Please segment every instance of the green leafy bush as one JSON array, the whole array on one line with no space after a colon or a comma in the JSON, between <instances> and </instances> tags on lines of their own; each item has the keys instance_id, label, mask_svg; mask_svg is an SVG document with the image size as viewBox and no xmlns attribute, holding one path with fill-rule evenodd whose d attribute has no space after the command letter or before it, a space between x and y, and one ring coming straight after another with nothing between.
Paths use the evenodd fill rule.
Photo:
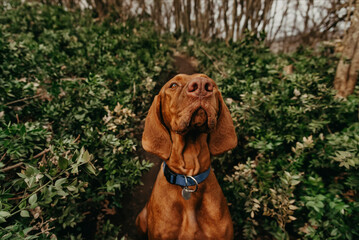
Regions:
<instances>
[{"instance_id":1,"label":"green leafy bush","mask_svg":"<svg viewBox=\"0 0 359 240\"><path fill-rule=\"evenodd\" d=\"M99 239L116 239L120 226L113 225L108 218L115 207L120 208L123 192L140 183L141 174L152 165L137 156L138 138L142 117L147 109L153 93L149 94L162 74L171 71L167 37L158 35L150 23L139 23L132 19L122 22L115 19L108 19L103 22L97 22L92 17L90 11L76 12L69 12L60 7L33 3L22 4L18 1L3 1L0 5L0 183L0 239L86 239L94 236ZM92 227L88 226L89 220Z\"/></svg>"},{"instance_id":2,"label":"green leafy bush","mask_svg":"<svg viewBox=\"0 0 359 240\"><path fill-rule=\"evenodd\" d=\"M359 94L358 87L354 94L347 99L336 98L332 85L337 60L326 48L316 51L301 49L291 55L273 55L264 44L264 35L256 36L249 33L245 38L228 46L223 41L206 44L194 39L186 50L198 59L202 71L216 80L230 108L239 139L239 146L228 154L217 158L214 164L215 169L230 205L231 214L234 220L237 236L246 239L266 238L285 239L293 238L314 239L356 239L359 235L358 181L359 177L358 170L359 135L358 120ZM284 70L287 65L293 65L293 74Z\"/></svg>"}]
</instances>

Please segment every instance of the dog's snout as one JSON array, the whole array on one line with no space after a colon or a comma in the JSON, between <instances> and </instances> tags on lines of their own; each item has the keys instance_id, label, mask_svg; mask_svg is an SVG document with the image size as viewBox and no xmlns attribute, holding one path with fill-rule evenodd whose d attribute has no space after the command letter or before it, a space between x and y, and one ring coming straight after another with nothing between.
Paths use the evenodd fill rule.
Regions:
<instances>
[{"instance_id":1,"label":"dog's snout","mask_svg":"<svg viewBox=\"0 0 359 240\"><path fill-rule=\"evenodd\" d=\"M213 92L213 84L209 79L203 78L195 78L188 84L187 93L188 95L198 97L205 97L210 96Z\"/></svg>"}]
</instances>

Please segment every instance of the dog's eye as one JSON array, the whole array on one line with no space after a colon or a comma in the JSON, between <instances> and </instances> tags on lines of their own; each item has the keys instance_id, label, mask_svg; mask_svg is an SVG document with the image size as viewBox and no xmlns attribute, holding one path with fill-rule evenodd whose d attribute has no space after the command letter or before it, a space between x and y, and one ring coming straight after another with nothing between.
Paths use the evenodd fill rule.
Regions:
<instances>
[{"instance_id":1,"label":"dog's eye","mask_svg":"<svg viewBox=\"0 0 359 240\"><path fill-rule=\"evenodd\" d=\"M177 83L171 83L169 88L175 88L179 85Z\"/></svg>"}]
</instances>

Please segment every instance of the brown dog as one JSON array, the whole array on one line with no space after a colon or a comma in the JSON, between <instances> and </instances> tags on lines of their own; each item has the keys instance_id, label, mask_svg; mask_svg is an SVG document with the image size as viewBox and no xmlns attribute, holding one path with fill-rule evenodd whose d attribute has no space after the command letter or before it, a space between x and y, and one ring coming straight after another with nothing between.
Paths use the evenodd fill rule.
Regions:
<instances>
[{"instance_id":1,"label":"brown dog","mask_svg":"<svg viewBox=\"0 0 359 240\"><path fill-rule=\"evenodd\" d=\"M149 152L157 155L162 158L165 162L159 172L149 201L136 219L136 224L140 231L147 235L149 239L233 239L233 226L226 200L215 176L210 167L210 155L217 155L225 152L237 146L237 139L230 113L214 81L204 74L189 75L181 74L173 78L163 86L159 94L155 97L146 119L142 142L144 149Z\"/></svg>"}]
</instances>

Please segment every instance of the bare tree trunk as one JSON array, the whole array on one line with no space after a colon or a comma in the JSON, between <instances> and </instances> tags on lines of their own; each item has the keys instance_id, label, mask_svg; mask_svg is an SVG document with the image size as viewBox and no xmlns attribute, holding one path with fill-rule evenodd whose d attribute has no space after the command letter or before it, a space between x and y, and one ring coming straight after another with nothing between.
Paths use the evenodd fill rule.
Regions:
<instances>
[{"instance_id":1,"label":"bare tree trunk","mask_svg":"<svg viewBox=\"0 0 359 240\"><path fill-rule=\"evenodd\" d=\"M213 13L213 7L212 0L208 0L210 1L205 1L206 5L206 10L205 15L204 13L205 18L203 18L204 24L204 33L202 38L206 39L210 37L210 31L214 29L212 29L213 23L212 25L213 17L214 17L212 13Z\"/></svg>"},{"instance_id":2,"label":"bare tree trunk","mask_svg":"<svg viewBox=\"0 0 359 240\"><path fill-rule=\"evenodd\" d=\"M241 25L240 23L242 18L244 14L244 1L242 0L240 0L240 6L241 10L240 14L237 18L236 20L237 22L237 31L236 36L237 40L240 39L240 33L242 32Z\"/></svg>"},{"instance_id":3,"label":"bare tree trunk","mask_svg":"<svg viewBox=\"0 0 359 240\"><path fill-rule=\"evenodd\" d=\"M242 38L245 30L248 29L248 24L251 16L251 12L253 3L255 0L247 0L246 3L245 14L245 18L244 23L241 30L240 35L239 37Z\"/></svg>"},{"instance_id":4,"label":"bare tree trunk","mask_svg":"<svg viewBox=\"0 0 359 240\"><path fill-rule=\"evenodd\" d=\"M209 26L211 31L211 35L212 39L215 38L216 30L215 17L214 19L215 15L214 8L214 4L213 0L210 0L208 1L210 5L210 11L208 13L210 16L210 22L209 20L210 25Z\"/></svg>"},{"instance_id":5,"label":"bare tree trunk","mask_svg":"<svg viewBox=\"0 0 359 240\"><path fill-rule=\"evenodd\" d=\"M218 4L218 2L217 1L218 6L217 11L217 19L214 18L214 15L212 19L213 19L214 23L218 23L219 26L223 26L221 25L223 17L222 18L223 7L223 3L222 6ZM212 39L217 38L220 33L223 33L223 27L220 28L220 29L213 27L212 35ZM215 9L215 4L214 5L213 3L212 8ZM216 10L213 10L213 14L214 12Z\"/></svg>"},{"instance_id":6,"label":"bare tree trunk","mask_svg":"<svg viewBox=\"0 0 359 240\"><path fill-rule=\"evenodd\" d=\"M237 0L234 0L232 13L232 24L229 35L227 37L227 42L231 39L233 40L234 37L235 25L237 21L237 12L238 4Z\"/></svg>"},{"instance_id":7,"label":"bare tree trunk","mask_svg":"<svg viewBox=\"0 0 359 240\"><path fill-rule=\"evenodd\" d=\"M104 19L112 13L116 13L123 22L131 16L138 17L142 20L146 18L153 21L157 30L161 32L170 30L179 33L184 31L199 36L206 40L214 39L218 37L223 38L227 43L232 39L240 40L247 29L255 34L266 29L268 34L265 41L268 46L272 45L283 50L284 44L281 48L278 44L283 42L287 46L294 46L301 43L308 46L324 40L337 38L342 29L347 26L353 14L354 6L359 0L328 0L324 1L306 0L193 0L154 0L150 1L142 0L34 0L62 5L71 10L83 7L87 7L97 12L100 20ZM138 7L134 10L135 2ZM280 35L281 41L277 39Z\"/></svg>"},{"instance_id":8,"label":"bare tree trunk","mask_svg":"<svg viewBox=\"0 0 359 240\"><path fill-rule=\"evenodd\" d=\"M173 11L171 11L171 4L169 4L169 3L165 1L164 4L165 14L164 14L166 17L166 30L172 29L171 28L171 24L172 24L171 20L173 16Z\"/></svg>"},{"instance_id":9,"label":"bare tree trunk","mask_svg":"<svg viewBox=\"0 0 359 240\"><path fill-rule=\"evenodd\" d=\"M297 30L297 14L295 14L294 17L293 24L291 32L291 36L294 36L295 34L296 28ZM299 6L300 2L301 1L297 0L295 7L295 12L298 12L299 10Z\"/></svg>"},{"instance_id":10,"label":"bare tree trunk","mask_svg":"<svg viewBox=\"0 0 359 240\"><path fill-rule=\"evenodd\" d=\"M175 0L173 1L175 14L175 28L176 32L180 32L181 30L181 1L177 0Z\"/></svg>"},{"instance_id":11,"label":"bare tree trunk","mask_svg":"<svg viewBox=\"0 0 359 240\"><path fill-rule=\"evenodd\" d=\"M337 96L346 97L352 93L353 93L358 78L359 64L359 1L356 1L354 13L351 20L351 24L349 29L347 33L344 38L343 43L344 47L341 58L338 65L334 82L334 87L337 91Z\"/></svg>"},{"instance_id":12,"label":"bare tree trunk","mask_svg":"<svg viewBox=\"0 0 359 240\"><path fill-rule=\"evenodd\" d=\"M141 10L141 14L140 12L139 15L142 21L146 14L146 5L145 0L138 0L139 9L140 7L142 11Z\"/></svg>"},{"instance_id":13,"label":"bare tree trunk","mask_svg":"<svg viewBox=\"0 0 359 240\"><path fill-rule=\"evenodd\" d=\"M101 20L105 15L105 6L103 2L104 1L98 0L94 0L95 4L95 7L98 14L98 16Z\"/></svg>"},{"instance_id":14,"label":"bare tree trunk","mask_svg":"<svg viewBox=\"0 0 359 240\"><path fill-rule=\"evenodd\" d=\"M228 6L228 0L224 0L223 3L223 16L225 31L225 38L227 41L229 34L229 28L227 16Z\"/></svg>"},{"instance_id":15,"label":"bare tree trunk","mask_svg":"<svg viewBox=\"0 0 359 240\"><path fill-rule=\"evenodd\" d=\"M261 17L259 13L260 13L262 7L261 0L255 0L252 6L251 15L252 15L250 19L251 21L251 32L255 32L253 33L257 34L257 27L260 23L260 17ZM264 15L262 12L262 16Z\"/></svg>"},{"instance_id":16,"label":"bare tree trunk","mask_svg":"<svg viewBox=\"0 0 359 240\"><path fill-rule=\"evenodd\" d=\"M270 43L267 45L270 45L273 41L274 43L274 36L273 38L274 34L273 35L274 27L274 23L273 19L276 17L277 11L277 7L278 3L276 0L275 3L273 10L273 15L271 11L270 16L270 17L272 21L271 24L270 29L269 27L268 34L266 40L267 43Z\"/></svg>"},{"instance_id":17,"label":"bare tree trunk","mask_svg":"<svg viewBox=\"0 0 359 240\"><path fill-rule=\"evenodd\" d=\"M162 12L162 1L160 0L154 0L154 1L152 9L152 15L154 20L156 24L157 31L159 31L163 28L163 24L162 17L163 19Z\"/></svg>"},{"instance_id":18,"label":"bare tree trunk","mask_svg":"<svg viewBox=\"0 0 359 240\"><path fill-rule=\"evenodd\" d=\"M183 7L183 11L181 8L181 16L183 17L181 17L183 28L184 26L184 32L188 32L188 17L187 13L186 9L187 11L186 1L183 1L182 3Z\"/></svg>"},{"instance_id":19,"label":"bare tree trunk","mask_svg":"<svg viewBox=\"0 0 359 240\"><path fill-rule=\"evenodd\" d=\"M265 30L265 29L269 22L270 18L270 16L268 17L269 14L273 4L273 0L267 0L269 1L265 1L264 6L263 14L262 15L259 22L258 23L258 28L261 22L262 24L262 26L260 30L261 31Z\"/></svg>"},{"instance_id":20,"label":"bare tree trunk","mask_svg":"<svg viewBox=\"0 0 359 240\"><path fill-rule=\"evenodd\" d=\"M310 12L313 6L313 0L310 0L307 5L307 7L304 19L304 28L302 36L302 39L301 39L304 44L306 44L310 42L310 38L311 36L310 31L311 29L309 25L310 16Z\"/></svg>"},{"instance_id":21,"label":"bare tree trunk","mask_svg":"<svg viewBox=\"0 0 359 240\"><path fill-rule=\"evenodd\" d=\"M183 7L183 11L181 8L181 16L182 24L184 28L184 32L189 32L189 23L188 25L189 18L188 14L187 9L188 0L187 0L187 4L186 5L186 1L183 1L182 3Z\"/></svg>"},{"instance_id":22,"label":"bare tree trunk","mask_svg":"<svg viewBox=\"0 0 359 240\"><path fill-rule=\"evenodd\" d=\"M191 33L191 12L192 6L191 2L192 2L191 0L187 0L187 3L185 11L186 11L187 23L187 27L188 33Z\"/></svg>"},{"instance_id":23,"label":"bare tree trunk","mask_svg":"<svg viewBox=\"0 0 359 240\"><path fill-rule=\"evenodd\" d=\"M119 0L114 0L110 5L110 2L108 2L108 8L109 6L111 10L112 9L123 19L125 19L123 15L125 14L123 10L123 1Z\"/></svg>"},{"instance_id":24,"label":"bare tree trunk","mask_svg":"<svg viewBox=\"0 0 359 240\"><path fill-rule=\"evenodd\" d=\"M195 0L194 5L195 21L195 29L194 33L197 37L201 31L200 25L201 11L201 7L200 0Z\"/></svg>"},{"instance_id":25,"label":"bare tree trunk","mask_svg":"<svg viewBox=\"0 0 359 240\"><path fill-rule=\"evenodd\" d=\"M304 32L308 32L309 24L309 13L313 2L312 1L312 0L307 4L306 14L304 18Z\"/></svg>"},{"instance_id":26,"label":"bare tree trunk","mask_svg":"<svg viewBox=\"0 0 359 240\"><path fill-rule=\"evenodd\" d=\"M283 23L283 20L286 19L288 12L289 6L288 8L289 1L290 0L288 0L286 4L286 8L281 18L280 24L279 25L277 29L272 38L272 42L270 43L273 43L274 42L276 37L280 30Z\"/></svg>"}]
</instances>

